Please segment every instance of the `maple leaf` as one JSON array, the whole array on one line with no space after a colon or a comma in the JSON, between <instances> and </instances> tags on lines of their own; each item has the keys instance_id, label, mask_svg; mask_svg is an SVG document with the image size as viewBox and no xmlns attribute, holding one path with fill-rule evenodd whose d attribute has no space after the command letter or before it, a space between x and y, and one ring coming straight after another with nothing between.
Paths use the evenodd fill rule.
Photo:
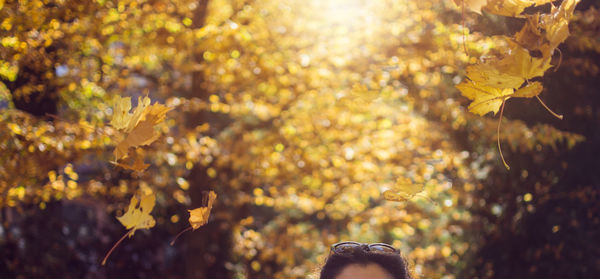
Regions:
<instances>
[{"instance_id":1,"label":"maple leaf","mask_svg":"<svg viewBox=\"0 0 600 279\"><path fill-rule=\"evenodd\" d=\"M206 224L208 221L213 204L213 203L217 196L215 192L210 191L208 195L207 207L200 207L192 210L188 210L190 214L189 221L190 225L194 230Z\"/></svg>"},{"instance_id":2,"label":"maple leaf","mask_svg":"<svg viewBox=\"0 0 600 279\"><path fill-rule=\"evenodd\" d=\"M406 201L413 198L416 195L424 191L424 185L417 183L412 183L412 181L406 178L398 178L396 183L391 189L384 191L383 196L385 200L392 201Z\"/></svg>"},{"instance_id":3,"label":"maple leaf","mask_svg":"<svg viewBox=\"0 0 600 279\"><path fill-rule=\"evenodd\" d=\"M130 147L137 147L151 144L153 142L160 136L160 133L154 130L154 124L155 116L151 115L142 121L127 135L125 139L118 143L115 149L114 154L117 160L125 158L127 154Z\"/></svg>"},{"instance_id":4,"label":"maple leaf","mask_svg":"<svg viewBox=\"0 0 600 279\"><path fill-rule=\"evenodd\" d=\"M143 116L145 109L150 105L151 101L148 97L138 97L138 106L134 109L133 114L129 112L132 106L130 97L124 97L116 96L115 100L115 104L113 110L113 115L109 125L113 126L113 127L124 132L130 132L136 126Z\"/></svg>"},{"instance_id":5,"label":"maple leaf","mask_svg":"<svg viewBox=\"0 0 600 279\"><path fill-rule=\"evenodd\" d=\"M553 6L550 13L541 15L538 13L531 15L526 15L527 19L526 23L519 32L515 34L515 40L524 47L530 50L540 50L545 58L550 57L559 44L565 41L569 35L568 22L573 14L575 6L580 0L567 0L562 2L559 7Z\"/></svg>"},{"instance_id":6,"label":"maple leaf","mask_svg":"<svg viewBox=\"0 0 600 279\"><path fill-rule=\"evenodd\" d=\"M566 40L569 35L568 22L565 18L560 18L555 21L551 23L543 23L542 25L545 31L545 36L549 43L549 48L553 49L557 47L561 43Z\"/></svg>"},{"instance_id":7,"label":"maple leaf","mask_svg":"<svg viewBox=\"0 0 600 279\"><path fill-rule=\"evenodd\" d=\"M130 149L127 158L125 159L120 160L116 162L110 162L125 169L127 169L135 171L143 171L151 165L144 163L143 157L139 155L132 149Z\"/></svg>"},{"instance_id":8,"label":"maple leaf","mask_svg":"<svg viewBox=\"0 0 600 279\"><path fill-rule=\"evenodd\" d=\"M135 195L131 199L126 213L117 218L121 223L124 226L129 230L119 239L107 253L102 262L104 266L108 258L114 250L127 236L132 237L137 229L147 229L155 226L155 219L150 214L155 204L156 199L155 194L150 194L148 195L143 195L139 201Z\"/></svg>"},{"instance_id":9,"label":"maple leaf","mask_svg":"<svg viewBox=\"0 0 600 279\"><path fill-rule=\"evenodd\" d=\"M509 47L508 56L498 62L498 67L505 73L528 80L539 76L543 76L544 72L552 66L549 58L535 58L530 55L528 50L520 46L511 40L507 40Z\"/></svg>"},{"instance_id":10,"label":"maple leaf","mask_svg":"<svg viewBox=\"0 0 600 279\"><path fill-rule=\"evenodd\" d=\"M513 88L497 88L478 84L470 80L466 80L456 86L464 96L474 101L469 106L469 111L481 115L483 115L491 111L495 114L500 110L500 116L497 128L497 139L498 149L503 163L506 168L510 169L509 165L507 164L502 152L500 142L500 129L505 101L512 97L529 98L536 97L541 104L550 112L559 119L562 119L562 115L559 115L550 110L542 101L538 96L544 88L540 82L533 82L515 91Z\"/></svg>"},{"instance_id":11,"label":"maple leaf","mask_svg":"<svg viewBox=\"0 0 600 279\"><path fill-rule=\"evenodd\" d=\"M543 75L546 70L552 66L549 59L532 57L527 50L509 39L505 38L509 46L504 57L500 59L491 59L483 63L468 66L466 70L469 79L480 85L498 88L518 88L527 80Z\"/></svg>"},{"instance_id":12,"label":"maple leaf","mask_svg":"<svg viewBox=\"0 0 600 279\"><path fill-rule=\"evenodd\" d=\"M553 6L551 11L549 14L545 14L540 17L540 27L545 30L545 38L549 41L548 49L553 50L569 36L568 21L572 17L575 7L579 0L564 0L559 7Z\"/></svg>"},{"instance_id":13,"label":"maple leaf","mask_svg":"<svg viewBox=\"0 0 600 279\"><path fill-rule=\"evenodd\" d=\"M538 82L533 82L517 90L513 93L512 97L529 98L531 98L539 95L543 89L542 83Z\"/></svg>"},{"instance_id":14,"label":"maple leaf","mask_svg":"<svg viewBox=\"0 0 600 279\"><path fill-rule=\"evenodd\" d=\"M154 227L155 223L154 218L150 214L155 204L156 199L155 194L141 196L141 200L138 200L135 195L131 199L127 212L121 216L116 218L127 228L125 229L130 229L129 236L130 237L134 235L136 229L145 229Z\"/></svg>"},{"instance_id":15,"label":"maple leaf","mask_svg":"<svg viewBox=\"0 0 600 279\"><path fill-rule=\"evenodd\" d=\"M110 123L113 127L126 133L125 138L117 144L114 153L116 161L127 157L129 148L135 148L151 144L160 136L159 132L155 130L155 126L163 121L167 112L172 109L157 103L150 105L151 101L148 97L138 98L138 106L134 109L133 113L128 112L131 108L131 99L128 97L125 98L117 97L113 117Z\"/></svg>"},{"instance_id":16,"label":"maple leaf","mask_svg":"<svg viewBox=\"0 0 600 279\"><path fill-rule=\"evenodd\" d=\"M526 15L527 21L523 26L520 31L515 34L515 41L527 49L531 50L535 50L540 49L545 42L544 38L543 31L539 24L541 14L537 13L532 15Z\"/></svg>"},{"instance_id":17,"label":"maple leaf","mask_svg":"<svg viewBox=\"0 0 600 279\"><path fill-rule=\"evenodd\" d=\"M461 91L462 95L474 101L468 107L469 111L479 115L484 115L489 112L497 113L504 100L510 97L514 92L514 88L498 88L476 83L470 80L466 80L456 86Z\"/></svg>"},{"instance_id":18,"label":"maple leaf","mask_svg":"<svg viewBox=\"0 0 600 279\"><path fill-rule=\"evenodd\" d=\"M466 69L467 75L471 81L487 86L499 88L516 88L522 85L525 80L524 78L510 74L505 72L501 72L497 64L499 63L487 63L483 64L470 65Z\"/></svg>"},{"instance_id":19,"label":"maple leaf","mask_svg":"<svg viewBox=\"0 0 600 279\"><path fill-rule=\"evenodd\" d=\"M208 194L203 196L203 204L207 205L194 209L188 211L190 214L189 220L190 226L179 233L175 237L171 242L170 245L173 246L176 240L185 232L191 230L195 230L208 223L209 218L212 207L214 202L217 197L216 193L214 191L210 191Z\"/></svg>"},{"instance_id":20,"label":"maple leaf","mask_svg":"<svg viewBox=\"0 0 600 279\"><path fill-rule=\"evenodd\" d=\"M524 82L535 77L542 76L547 69L551 67L550 59L538 58L532 57L526 49L507 39L509 47L506 56L501 59L490 60L485 63L473 65L467 67L467 75L468 79L456 86L464 96L474 101L469 106L469 111L480 115L484 115L489 112L496 114L505 100L511 97L531 97L536 96L541 92L542 88L541 83L533 83L534 87L527 86L522 89L519 89ZM516 89L518 94L514 93Z\"/></svg>"}]
</instances>

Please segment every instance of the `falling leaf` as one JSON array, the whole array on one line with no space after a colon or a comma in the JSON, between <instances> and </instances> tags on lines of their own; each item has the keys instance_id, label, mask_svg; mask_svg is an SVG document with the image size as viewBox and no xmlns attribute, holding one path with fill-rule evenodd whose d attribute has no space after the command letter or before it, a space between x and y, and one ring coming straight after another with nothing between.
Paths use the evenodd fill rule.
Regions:
<instances>
[{"instance_id":1,"label":"falling leaf","mask_svg":"<svg viewBox=\"0 0 600 279\"><path fill-rule=\"evenodd\" d=\"M528 80L543 75L546 70L551 67L550 59L532 57L527 50L520 46L516 43L507 39L508 47L506 56L500 59L493 59L481 64L474 65L467 67L467 75L468 79L456 86L464 96L474 101L469 106L469 111L480 115L484 115L489 112L496 114L505 100L511 97L522 97L529 98L538 95L542 89L542 84L535 82L521 89L521 85ZM518 90L518 95L514 90Z\"/></svg>"},{"instance_id":2,"label":"falling leaf","mask_svg":"<svg viewBox=\"0 0 600 279\"><path fill-rule=\"evenodd\" d=\"M558 8L553 6L550 14L545 14L540 17L540 27L545 30L544 34L549 43L549 48L552 50L565 40L569 35L568 22L572 16L576 5L580 0L564 0Z\"/></svg>"},{"instance_id":3,"label":"falling leaf","mask_svg":"<svg viewBox=\"0 0 600 279\"><path fill-rule=\"evenodd\" d=\"M527 21L523 26L520 31L515 34L515 41L527 49L532 50L536 50L541 48L546 41L543 34L544 33L539 24L541 14L537 13L532 15L526 15Z\"/></svg>"},{"instance_id":4,"label":"falling leaf","mask_svg":"<svg viewBox=\"0 0 600 279\"><path fill-rule=\"evenodd\" d=\"M385 200L392 201L406 201L413 198L416 195L424 191L424 184L414 183L409 179L405 178L399 178L396 183L391 189L384 191L383 196Z\"/></svg>"},{"instance_id":5,"label":"falling leaf","mask_svg":"<svg viewBox=\"0 0 600 279\"><path fill-rule=\"evenodd\" d=\"M133 114L129 112L132 106L130 97L123 97L117 96L115 99L115 104L113 110L113 115L109 125L113 126L113 127L124 132L130 132L136 126L143 116L145 109L150 105L151 101L148 97L138 97L138 106L134 109Z\"/></svg>"},{"instance_id":6,"label":"falling leaf","mask_svg":"<svg viewBox=\"0 0 600 279\"><path fill-rule=\"evenodd\" d=\"M519 89L515 91L512 97L531 98L536 96L540 94L543 89L542 83L538 82L533 82L524 87Z\"/></svg>"},{"instance_id":7,"label":"falling leaf","mask_svg":"<svg viewBox=\"0 0 600 279\"><path fill-rule=\"evenodd\" d=\"M552 66L549 58L535 58L531 56L527 50L511 40L507 40L509 47L509 55L498 62L498 67L504 72L508 74L528 80L539 76L543 76L544 72Z\"/></svg>"},{"instance_id":8,"label":"falling leaf","mask_svg":"<svg viewBox=\"0 0 600 279\"><path fill-rule=\"evenodd\" d=\"M519 32L515 34L515 41L527 49L532 50L540 50L545 58L550 58L554 50L569 36L568 21L572 17L575 5L580 1L574 0L563 1L559 7L553 6L551 12L547 14L541 14L537 13L532 15L524 15L528 18L526 23Z\"/></svg>"},{"instance_id":9,"label":"falling leaf","mask_svg":"<svg viewBox=\"0 0 600 279\"><path fill-rule=\"evenodd\" d=\"M127 158L112 163L125 169L127 169L135 171L143 171L151 165L144 163L143 157L138 154L134 150L130 149Z\"/></svg>"},{"instance_id":10,"label":"falling leaf","mask_svg":"<svg viewBox=\"0 0 600 279\"><path fill-rule=\"evenodd\" d=\"M187 210L190 214L189 220L190 226L185 229L176 235L174 239L171 241L170 245L173 246L176 240L184 233L190 230L195 230L207 223L209 218L213 203L217 196L214 191L210 191L206 196L206 192L204 192L203 200L203 204L207 205L191 210Z\"/></svg>"},{"instance_id":11,"label":"falling leaf","mask_svg":"<svg viewBox=\"0 0 600 279\"><path fill-rule=\"evenodd\" d=\"M207 223L209 218L213 203L217 196L215 192L210 191L208 195L207 207L200 207L192 210L188 210L190 214L189 220L190 224L194 230L199 228Z\"/></svg>"},{"instance_id":12,"label":"falling leaf","mask_svg":"<svg viewBox=\"0 0 600 279\"><path fill-rule=\"evenodd\" d=\"M546 39L550 42L550 47L553 48L557 47L561 43L569 36L568 22L565 18L561 18L550 24L543 24L542 26L544 27Z\"/></svg>"},{"instance_id":13,"label":"falling leaf","mask_svg":"<svg viewBox=\"0 0 600 279\"><path fill-rule=\"evenodd\" d=\"M153 142L160 136L160 133L154 130L154 117L151 116L146 119L142 121L128 134L124 140L118 143L115 149L114 154L117 160L124 158L127 154L130 147L137 147L151 144Z\"/></svg>"},{"instance_id":14,"label":"falling leaf","mask_svg":"<svg viewBox=\"0 0 600 279\"><path fill-rule=\"evenodd\" d=\"M502 72L501 73L496 64L489 63L485 64L479 64L468 66L466 70L468 76L470 80L478 84L489 86L497 88L515 88L521 86L525 80L521 77Z\"/></svg>"},{"instance_id":15,"label":"falling leaf","mask_svg":"<svg viewBox=\"0 0 600 279\"><path fill-rule=\"evenodd\" d=\"M117 218L128 230L113 246L107 253L102 262L104 266L107 260L114 250L127 236L132 237L137 229L147 229L155 226L155 219L150 214L155 204L156 199L155 194L151 194L147 195L143 195L139 201L135 195L131 199L127 212L121 216Z\"/></svg>"},{"instance_id":16,"label":"falling leaf","mask_svg":"<svg viewBox=\"0 0 600 279\"><path fill-rule=\"evenodd\" d=\"M480 85L498 88L518 88L527 80L543 75L546 70L551 67L550 59L538 58L532 57L527 50L509 39L505 38L509 46L504 57L500 59L490 59L483 63L472 65L467 67L467 77L472 81Z\"/></svg>"},{"instance_id":17,"label":"falling leaf","mask_svg":"<svg viewBox=\"0 0 600 279\"><path fill-rule=\"evenodd\" d=\"M537 82L529 83L525 86L521 88L521 84L525 81L543 75L546 70L551 67L549 58L535 58L530 55L527 49L520 46L515 42L507 40L509 48L506 56L501 59L491 60L486 63L470 66L467 69L467 75L468 79L455 86L461 91L462 95L472 100L468 108L470 112L481 115L491 112L496 113L501 110L500 116L497 128L497 142L502 161L507 169L511 169L504 158L501 148L500 139L500 129L502 118L502 114L506 100L512 97L516 97L527 98L536 97L541 104L550 112L562 120L562 116L555 113L548 108L541 100L538 96L543 89L542 83Z\"/></svg>"},{"instance_id":18,"label":"falling leaf","mask_svg":"<svg viewBox=\"0 0 600 279\"><path fill-rule=\"evenodd\" d=\"M131 100L129 97L125 98L117 97L113 117L110 124L117 129L122 131L127 134L124 139L118 143L115 149L114 154L117 161L127 157L129 148L135 148L151 144L160 136L159 132L155 130L155 126L163 121L167 112L171 109L161 104L156 103L150 106L151 101L148 97L138 98L138 106L134 109L133 113L129 113L131 106Z\"/></svg>"},{"instance_id":19,"label":"falling leaf","mask_svg":"<svg viewBox=\"0 0 600 279\"><path fill-rule=\"evenodd\" d=\"M117 218L126 228L132 230L128 233L131 238L137 229L146 229L154 227L155 223L154 218L150 214L155 204L156 199L155 194L141 196L141 200L138 200L135 195L131 199L127 212L121 216Z\"/></svg>"},{"instance_id":20,"label":"falling leaf","mask_svg":"<svg viewBox=\"0 0 600 279\"><path fill-rule=\"evenodd\" d=\"M481 85L469 80L465 80L456 87L461 91L462 95L474 101L468 107L469 111L479 115L484 115L489 112L497 113L504 100L510 97L514 92L514 88L497 88L489 86Z\"/></svg>"}]
</instances>

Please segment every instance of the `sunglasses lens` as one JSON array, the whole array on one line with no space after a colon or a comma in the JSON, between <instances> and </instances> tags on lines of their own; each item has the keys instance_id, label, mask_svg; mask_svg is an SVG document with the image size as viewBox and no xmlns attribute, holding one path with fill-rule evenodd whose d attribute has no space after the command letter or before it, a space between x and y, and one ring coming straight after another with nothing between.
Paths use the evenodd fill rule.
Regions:
<instances>
[{"instance_id":1,"label":"sunglasses lens","mask_svg":"<svg viewBox=\"0 0 600 279\"><path fill-rule=\"evenodd\" d=\"M394 248L386 244L371 244L370 246L369 244L369 249L372 251L388 253L394 253L398 251Z\"/></svg>"},{"instance_id":2,"label":"sunglasses lens","mask_svg":"<svg viewBox=\"0 0 600 279\"><path fill-rule=\"evenodd\" d=\"M375 252L384 253L398 253L400 252L390 245L384 243L364 244L356 242L342 242L332 246L332 252L341 254L344 253L349 253L355 251L357 247L362 247L366 250Z\"/></svg>"},{"instance_id":3,"label":"sunglasses lens","mask_svg":"<svg viewBox=\"0 0 600 279\"><path fill-rule=\"evenodd\" d=\"M344 253L349 252L353 250L357 247L361 246L361 244L360 243L350 242L342 242L344 243L339 243L333 246L333 248L334 252L339 253Z\"/></svg>"}]
</instances>

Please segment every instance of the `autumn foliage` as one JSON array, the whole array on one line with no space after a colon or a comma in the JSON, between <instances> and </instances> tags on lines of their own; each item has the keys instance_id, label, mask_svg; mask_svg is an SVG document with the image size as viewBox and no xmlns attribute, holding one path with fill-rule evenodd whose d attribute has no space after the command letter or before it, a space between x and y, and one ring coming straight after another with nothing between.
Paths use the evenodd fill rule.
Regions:
<instances>
[{"instance_id":1,"label":"autumn foliage","mask_svg":"<svg viewBox=\"0 0 600 279\"><path fill-rule=\"evenodd\" d=\"M594 152L600 150L597 128L600 102L597 95L600 54L600 17L595 4L577 0L373 1L350 0L304 1L180 0L0 1L0 277L123 278L308 278L322 265L331 244L345 240L388 243L400 249L418 278L590 278L600 273L594 265L600 198Z\"/></svg>"}]
</instances>

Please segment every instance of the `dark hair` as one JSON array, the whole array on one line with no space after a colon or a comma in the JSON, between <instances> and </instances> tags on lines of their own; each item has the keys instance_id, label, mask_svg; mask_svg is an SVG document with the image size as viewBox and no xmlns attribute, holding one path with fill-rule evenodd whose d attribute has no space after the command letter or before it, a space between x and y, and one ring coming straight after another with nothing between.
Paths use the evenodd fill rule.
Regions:
<instances>
[{"instance_id":1,"label":"dark hair","mask_svg":"<svg viewBox=\"0 0 600 279\"><path fill-rule=\"evenodd\" d=\"M342 272L345 267L352 264L367 265L372 263L377 264L380 266L392 275L394 279L411 279L405 259L399 254L393 253L385 253L374 251L369 251L365 245L346 250L342 253L333 253L329 256L320 273L320 279L333 279Z\"/></svg>"}]
</instances>

